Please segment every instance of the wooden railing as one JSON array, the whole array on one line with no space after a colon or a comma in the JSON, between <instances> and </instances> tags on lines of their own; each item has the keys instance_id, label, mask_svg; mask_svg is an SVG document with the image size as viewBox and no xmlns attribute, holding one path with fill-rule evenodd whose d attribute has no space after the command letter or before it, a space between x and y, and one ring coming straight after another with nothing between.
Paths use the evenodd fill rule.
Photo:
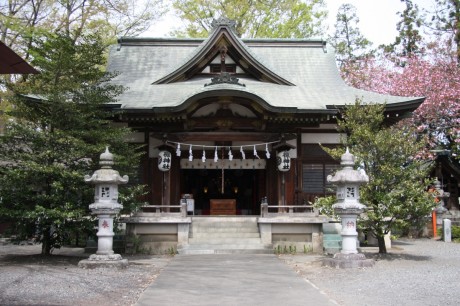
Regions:
<instances>
[{"instance_id":1,"label":"wooden railing","mask_svg":"<svg viewBox=\"0 0 460 306\"><path fill-rule=\"evenodd\" d=\"M311 205L268 205L266 202L261 205L261 217L270 217L287 215L292 216L319 216L318 211Z\"/></svg>"},{"instance_id":2,"label":"wooden railing","mask_svg":"<svg viewBox=\"0 0 460 306\"><path fill-rule=\"evenodd\" d=\"M174 205L145 205L141 206L142 210L142 211L139 215L143 215L164 216L175 216L186 217L187 215L187 206L184 202L184 204Z\"/></svg>"}]
</instances>

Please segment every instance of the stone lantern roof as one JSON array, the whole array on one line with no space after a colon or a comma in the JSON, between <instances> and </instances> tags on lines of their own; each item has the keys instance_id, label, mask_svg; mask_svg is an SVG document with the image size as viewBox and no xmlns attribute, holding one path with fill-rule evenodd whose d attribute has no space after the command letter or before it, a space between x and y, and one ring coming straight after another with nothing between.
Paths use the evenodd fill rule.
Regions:
<instances>
[{"instance_id":1,"label":"stone lantern roof","mask_svg":"<svg viewBox=\"0 0 460 306\"><path fill-rule=\"evenodd\" d=\"M106 151L100 155L100 160L99 164L101 165L101 169L95 171L92 176L85 175L84 179L86 183L99 184L103 183L116 184L124 184L128 182L129 178L126 174L122 178L117 170L112 169L112 165L114 164L113 159L113 154L109 152L108 147L106 147Z\"/></svg>"},{"instance_id":2,"label":"stone lantern roof","mask_svg":"<svg viewBox=\"0 0 460 306\"><path fill-rule=\"evenodd\" d=\"M339 184L350 183L358 184L360 185L369 182L369 178L367 174L362 170L354 170L353 168L355 164L354 155L351 154L347 148L345 153L341 156L341 164L343 168L335 173L335 175L330 175L327 177L327 181L334 184L341 183Z\"/></svg>"}]
</instances>

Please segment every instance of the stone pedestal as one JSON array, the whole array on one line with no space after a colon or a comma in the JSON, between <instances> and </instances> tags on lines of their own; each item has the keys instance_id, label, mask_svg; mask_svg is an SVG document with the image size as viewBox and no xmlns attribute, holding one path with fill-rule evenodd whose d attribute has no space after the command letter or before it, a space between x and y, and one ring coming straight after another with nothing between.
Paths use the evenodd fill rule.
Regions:
<instances>
[{"instance_id":1,"label":"stone pedestal","mask_svg":"<svg viewBox=\"0 0 460 306\"><path fill-rule=\"evenodd\" d=\"M365 255L360 253L354 254L349 254L337 253L331 258L327 258L323 259L322 264L323 266L327 266L337 268L360 268L373 267L376 262L372 259L366 259Z\"/></svg>"},{"instance_id":2,"label":"stone pedestal","mask_svg":"<svg viewBox=\"0 0 460 306\"><path fill-rule=\"evenodd\" d=\"M87 269L102 268L113 268L122 269L127 268L129 264L127 259L123 259L120 254L104 255L92 254L88 259L82 260L78 263L78 267Z\"/></svg>"}]
</instances>

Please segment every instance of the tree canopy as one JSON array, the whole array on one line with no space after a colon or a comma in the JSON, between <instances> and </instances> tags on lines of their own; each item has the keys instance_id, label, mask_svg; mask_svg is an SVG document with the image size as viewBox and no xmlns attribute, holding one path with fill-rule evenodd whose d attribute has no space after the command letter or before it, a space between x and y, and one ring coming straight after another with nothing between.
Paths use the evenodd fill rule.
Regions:
<instances>
[{"instance_id":1,"label":"tree canopy","mask_svg":"<svg viewBox=\"0 0 460 306\"><path fill-rule=\"evenodd\" d=\"M402 0L406 6L405 10L399 13L400 19L397 25L399 32L394 43L383 47L382 52L375 52L373 57L364 57L353 63L347 63L342 69L342 75L346 81L354 87L386 94L413 97L426 97L425 101L414 113L412 118L402 121L401 125L410 125L415 128L420 138L428 139L423 155L430 156L433 150L448 150L456 157L459 153L460 110L459 65L459 45L456 37L460 32L458 26L460 18L458 12L460 1L456 0L437 0L433 11L421 10L410 0ZM427 16L432 16L428 21Z\"/></svg>"},{"instance_id":2,"label":"tree canopy","mask_svg":"<svg viewBox=\"0 0 460 306\"><path fill-rule=\"evenodd\" d=\"M33 237L42 244L42 254L49 254L53 248L61 246L69 233L78 228L92 227L91 220L88 216L88 206L93 200L93 187L85 185L83 177L97 169L99 156L108 144L117 158L117 168L124 174L132 174L136 172L139 157L134 148L124 141L129 129L115 127L110 121L112 114L105 107L107 103L114 102L118 94L124 91L122 87L108 82L114 75L101 70L100 66L104 64L105 47L99 35L82 35L78 43L64 33L34 37L30 52L33 56L32 65L41 72L22 82L9 84L14 94L12 101L15 106L11 111L12 119L7 123L4 134L0 139L0 215L3 220L12 222L17 234L26 237Z\"/></svg>"},{"instance_id":3,"label":"tree canopy","mask_svg":"<svg viewBox=\"0 0 460 306\"><path fill-rule=\"evenodd\" d=\"M300 38L317 37L325 34L325 29L323 25L327 14L323 0L308 0L304 1L294 0L285 0L281 1L275 0L264 1L258 0L253 1L239 0L175 0L173 5L179 16L186 24L185 29L174 32L174 36L201 37L207 37L212 28L212 21L220 17L224 17L236 21L236 31L239 36L246 38Z\"/></svg>"},{"instance_id":4,"label":"tree canopy","mask_svg":"<svg viewBox=\"0 0 460 306\"><path fill-rule=\"evenodd\" d=\"M65 33L76 40L83 34L89 34L99 31L103 40L113 40L118 36L137 35L145 30L165 13L166 8L162 0L146 0L141 2L133 0L18 0L0 0L0 40L9 46L13 46L15 50L20 51L28 57L27 52L30 45L32 36L50 32L60 32Z\"/></svg>"},{"instance_id":5,"label":"tree canopy","mask_svg":"<svg viewBox=\"0 0 460 306\"><path fill-rule=\"evenodd\" d=\"M424 144L410 128L394 127L387 127L384 123L384 112L385 105L371 104L364 104L358 100L354 105L347 106L343 111L338 122L338 130L348 136L343 139L343 144L348 147L357 160L356 164L369 175L369 183L361 187L361 202L367 206L368 210L360 221L360 227L377 238L380 253L387 253L384 236L394 229L406 230L412 226L421 226L431 211L435 204L432 197L428 193L429 182L427 179L430 169L424 159L414 157L423 149ZM343 152L343 149L325 149L338 159Z\"/></svg>"}]
</instances>

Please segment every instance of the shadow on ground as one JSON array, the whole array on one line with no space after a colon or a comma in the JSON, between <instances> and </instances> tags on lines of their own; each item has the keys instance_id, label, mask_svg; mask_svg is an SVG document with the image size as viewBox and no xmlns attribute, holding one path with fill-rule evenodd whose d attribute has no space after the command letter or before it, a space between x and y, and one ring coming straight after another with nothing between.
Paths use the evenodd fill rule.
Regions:
<instances>
[{"instance_id":1,"label":"shadow on ground","mask_svg":"<svg viewBox=\"0 0 460 306\"><path fill-rule=\"evenodd\" d=\"M383 254L372 252L365 252L364 250L363 254L367 257L365 258L373 259L377 261L383 260L386 261L404 260L409 261L429 261L433 259L431 256L425 256L409 254L401 253L390 252L385 254Z\"/></svg>"}]
</instances>

